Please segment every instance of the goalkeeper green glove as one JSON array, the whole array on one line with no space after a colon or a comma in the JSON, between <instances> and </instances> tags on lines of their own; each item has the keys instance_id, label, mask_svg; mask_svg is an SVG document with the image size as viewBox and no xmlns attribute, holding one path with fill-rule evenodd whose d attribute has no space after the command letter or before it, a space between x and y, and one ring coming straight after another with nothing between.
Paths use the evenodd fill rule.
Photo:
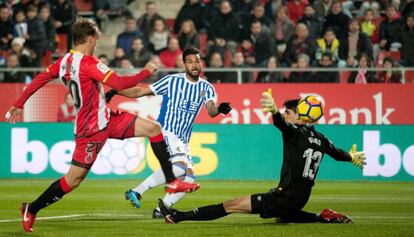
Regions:
<instances>
[{"instance_id":1,"label":"goalkeeper green glove","mask_svg":"<svg viewBox=\"0 0 414 237\"><path fill-rule=\"evenodd\" d=\"M352 158L351 163L352 161L352 164L361 168L362 170L365 164L366 165L364 152L359 152L358 153L356 144L353 144L349 152L349 154Z\"/></svg>"},{"instance_id":2,"label":"goalkeeper green glove","mask_svg":"<svg viewBox=\"0 0 414 237\"><path fill-rule=\"evenodd\" d=\"M262 105L264 113L265 112L270 112L273 114L275 114L278 110L277 106L276 105L272 96L272 91L270 87L266 92L263 92L263 96L261 100L260 101L261 105Z\"/></svg>"}]
</instances>

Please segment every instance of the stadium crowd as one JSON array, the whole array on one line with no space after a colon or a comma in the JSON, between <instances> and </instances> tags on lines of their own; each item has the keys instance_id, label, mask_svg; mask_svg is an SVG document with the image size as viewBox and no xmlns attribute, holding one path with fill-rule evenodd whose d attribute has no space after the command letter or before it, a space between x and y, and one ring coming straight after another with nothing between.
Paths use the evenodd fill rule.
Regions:
<instances>
[{"instance_id":1,"label":"stadium crowd","mask_svg":"<svg viewBox=\"0 0 414 237\"><path fill-rule=\"evenodd\" d=\"M359 68L347 77L349 83L401 83L401 74L391 69L397 66L414 67L414 0L263 0L186 0L175 19L166 19L158 13L157 1L146 1L144 14L135 18L128 5L133 1L103 0L93 2L93 16L104 33L112 17L124 17L124 31L118 35L113 52L99 56L101 61L115 68L142 68L149 60L153 60L159 68L182 68L181 54L187 47L196 47L201 49L205 66L209 68L298 68L303 70L288 73L263 71L258 73L243 72L243 82L339 82L339 71L310 72L305 69L310 67L329 68ZM52 62L54 56L61 56L71 45L71 37L70 26L77 14L76 4L69 0L24 0L18 1L0 0L0 67L13 68L46 66ZM204 76L211 82L237 82L237 72L214 71L205 72ZM0 74L0 82L30 82L30 75L15 70ZM374 67L384 67L383 71L375 72L368 69Z\"/></svg>"}]
</instances>

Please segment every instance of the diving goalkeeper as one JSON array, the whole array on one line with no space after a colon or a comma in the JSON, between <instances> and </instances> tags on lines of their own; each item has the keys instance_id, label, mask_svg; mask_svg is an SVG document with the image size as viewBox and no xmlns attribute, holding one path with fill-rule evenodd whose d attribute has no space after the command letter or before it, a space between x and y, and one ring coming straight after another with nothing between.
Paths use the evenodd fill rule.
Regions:
<instances>
[{"instance_id":1,"label":"diving goalkeeper","mask_svg":"<svg viewBox=\"0 0 414 237\"><path fill-rule=\"evenodd\" d=\"M266 193L255 194L250 196L244 196L218 204L197 208L191 211L183 212L168 207L160 199L159 203L161 211L167 223L176 223L187 220L200 221L217 219L233 213L260 214L260 218L279 218L279 221L285 223L311 223L315 222L326 223L350 223L353 221L347 216L328 209L324 209L320 214L306 212L302 210L308 201L316 178L319 166L325 153L338 161L350 162L362 169L365 164L364 152L356 152L356 145L354 144L348 153L336 147L323 135L315 130L314 126L309 126L303 121L299 119L296 110L299 99L288 100L284 103L285 111L282 115L279 111L272 97L270 88L268 91L263 93L263 97L260 101L264 111L272 113L273 117L273 123L282 133L284 148L283 161L279 186Z\"/></svg>"}]
</instances>

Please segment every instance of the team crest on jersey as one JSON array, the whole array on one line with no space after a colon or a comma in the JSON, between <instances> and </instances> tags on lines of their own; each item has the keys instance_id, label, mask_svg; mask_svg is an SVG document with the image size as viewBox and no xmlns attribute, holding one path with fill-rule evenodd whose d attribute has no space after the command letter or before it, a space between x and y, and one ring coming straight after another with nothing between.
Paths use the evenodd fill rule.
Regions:
<instances>
[{"instance_id":1,"label":"team crest on jersey","mask_svg":"<svg viewBox=\"0 0 414 237\"><path fill-rule=\"evenodd\" d=\"M100 61L97 65L97 69L104 74L105 74L110 71L110 68L106 66L106 65L101 62Z\"/></svg>"}]
</instances>

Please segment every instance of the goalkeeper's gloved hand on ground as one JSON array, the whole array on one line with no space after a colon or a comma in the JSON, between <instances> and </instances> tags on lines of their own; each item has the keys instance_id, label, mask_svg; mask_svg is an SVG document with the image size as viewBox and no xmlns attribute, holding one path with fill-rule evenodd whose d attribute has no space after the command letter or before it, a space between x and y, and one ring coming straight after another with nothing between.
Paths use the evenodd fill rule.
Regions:
<instances>
[{"instance_id":1,"label":"goalkeeper's gloved hand on ground","mask_svg":"<svg viewBox=\"0 0 414 237\"><path fill-rule=\"evenodd\" d=\"M118 91L114 89L113 89L109 90L109 91L105 93L105 99L108 104L111 100L114 95L118 94Z\"/></svg>"},{"instance_id":2,"label":"goalkeeper's gloved hand on ground","mask_svg":"<svg viewBox=\"0 0 414 237\"><path fill-rule=\"evenodd\" d=\"M223 114L227 114L232 110L232 106L231 108L230 103L226 102L222 102L224 103L220 103L220 105L218 107L218 112Z\"/></svg>"},{"instance_id":3,"label":"goalkeeper's gloved hand on ground","mask_svg":"<svg viewBox=\"0 0 414 237\"><path fill-rule=\"evenodd\" d=\"M365 159L366 160L364 152L359 152L358 153L356 144L353 144L349 152L349 154L352 158L351 163L352 161L352 164L361 168L362 170L365 164L366 165Z\"/></svg>"},{"instance_id":4,"label":"goalkeeper's gloved hand on ground","mask_svg":"<svg viewBox=\"0 0 414 237\"><path fill-rule=\"evenodd\" d=\"M265 112L270 112L273 114L275 114L278 110L277 106L276 105L272 96L272 91L270 87L266 92L263 92L263 96L261 100L260 101L261 105L262 105L264 113Z\"/></svg>"}]
</instances>

